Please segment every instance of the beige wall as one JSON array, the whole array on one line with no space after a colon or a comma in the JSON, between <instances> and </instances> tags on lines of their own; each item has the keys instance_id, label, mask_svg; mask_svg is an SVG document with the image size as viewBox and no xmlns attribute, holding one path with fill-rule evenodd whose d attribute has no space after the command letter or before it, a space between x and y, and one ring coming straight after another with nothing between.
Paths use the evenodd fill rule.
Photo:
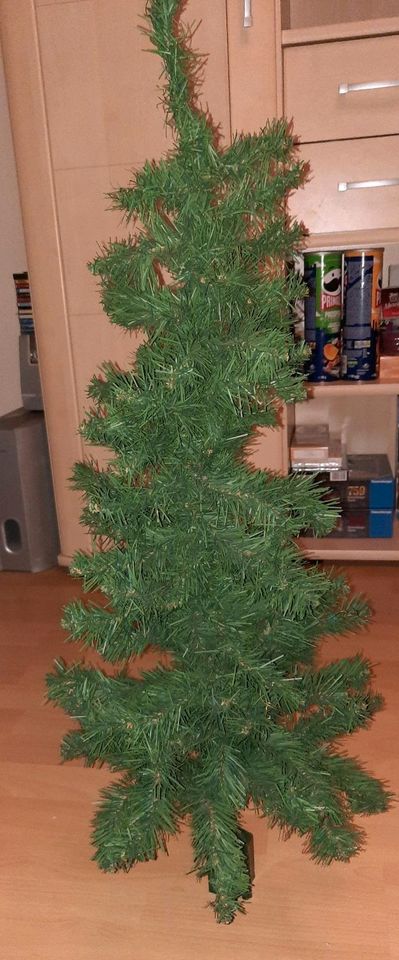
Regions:
<instances>
[{"instance_id":1,"label":"beige wall","mask_svg":"<svg viewBox=\"0 0 399 960\"><path fill-rule=\"evenodd\" d=\"M26 259L13 149L2 59L0 50L0 220L1 227L0 232L0 416L21 405L21 397L19 373L18 340L19 329L18 325L14 287L12 273L26 270Z\"/></svg>"}]
</instances>

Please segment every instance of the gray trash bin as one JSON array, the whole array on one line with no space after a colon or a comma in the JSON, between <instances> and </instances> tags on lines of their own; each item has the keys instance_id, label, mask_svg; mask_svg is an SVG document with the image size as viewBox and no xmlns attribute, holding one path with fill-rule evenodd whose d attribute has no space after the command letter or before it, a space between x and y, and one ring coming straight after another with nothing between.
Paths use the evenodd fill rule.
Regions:
<instances>
[{"instance_id":1,"label":"gray trash bin","mask_svg":"<svg viewBox=\"0 0 399 960\"><path fill-rule=\"evenodd\" d=\"M44 417L43 413L31 413L24 410L16 410L0 418L0 570L27 571L38 572L56 565L59 546L57 525Z\"/></svg>"}]
</instances>

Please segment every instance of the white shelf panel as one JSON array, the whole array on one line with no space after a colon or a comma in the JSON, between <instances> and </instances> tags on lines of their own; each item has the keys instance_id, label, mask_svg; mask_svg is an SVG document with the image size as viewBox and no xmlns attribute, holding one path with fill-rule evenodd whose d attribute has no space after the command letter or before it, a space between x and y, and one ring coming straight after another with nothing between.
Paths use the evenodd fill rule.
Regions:
<instances>
[{"instance_id":1,"label":"white shelf panel","mask_svg":"<svg viewBox=\"0 0 399 960\"><path fill-rule=\"evenodd\" d=\"M340 539L318 538L300 538L298 542L301 549L309 559L336 561L348 561L367 560L375 562L399 561L399 522L397 518L394 523L394 534L392 538L359 539L351 538Z\"/></svg>"}]
</instances>

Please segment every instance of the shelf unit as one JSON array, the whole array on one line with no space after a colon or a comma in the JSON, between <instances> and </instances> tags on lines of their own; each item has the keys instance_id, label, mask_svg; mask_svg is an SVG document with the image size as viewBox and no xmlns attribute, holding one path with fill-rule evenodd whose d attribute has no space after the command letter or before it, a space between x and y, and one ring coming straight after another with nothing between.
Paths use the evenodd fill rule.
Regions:
<instances>
[{"instance_id":1,"label":"shelf unit","mask_svg":"<svg viewBox=\"0 0 399 960\"><path fill-rule=\"evenodd\" d=\"M299 149L301 158L310 165L312 175L304 190L293 196L289 210L310 228L304 246L306 250L342 250L361 247L385 247L385 264L399 263L399 219L392 215L398 201L397 168L391 173L389 158L397 155L399 144L396 93L392 91L380 99L353 99L338 96L339 80L350 83L396 79L389 67L396 57L387 60L386 51L396 51L399 40L399 8L396 0L296 0L278 0L280 11L280 54L281 108L290 121L294 114L294 128L300 138ZM393 472L397 470L398 403L399 393L399 359L383 358L379 380L357 383L344 381L306 385L307 400L293 406L287 419L286 442L289 451L291 425L321 422L329 423L331 432L342 435L350 453L387 453ZM395 522L393 538L384 539L299 538L299 545L309 558L329 561L374 560L399 562L399 519ZM390 190L350 190L338 193L338 182L384 181L390 178L393 182ZM374 64L375 74L367 69L367 63ZM382 284L387 285L386 269Z\"/></svg>"},{"instance_id":2,"label":"shelf unit","mask_svg":"<svg viewBox=\"0 0 399 960\"><path fill-rule=\"evenodd\" d=\"M380 379L366 382L343 381L319 383L306 382L307 401L295 405L287 422L292 425L296 422L329 422L333 430L339 428L348 410L348 420L352 418L358 447L349 433L349 446L352 453L367 452L368 431L373 452L387 452L394 473L397 469L398 443L399 362L399 357L381 357ZM399 516L394 523L394 534L392 538L381 539L355 538L319 538L303 537L298 540L299 547L309 559L334 562L347 561L399 562ZM399 260L399 249L396 238L392 245L384 230L379 243L385 246L387 253L387 263ZM341 247L346 249L357 244L345 242L345 234L338 239L342 242L335 244L333 237L329 234L327 248L336 249ZM310 237L306 246L311 249L322 249L321 237ZM373 238L369 236L363 238L364 245L373 246ZM387 272L385 267L385 284L387 281ZM288 431L287 443L290 435Z\"/></svg>"},{"instance_id":3,"label":"shelf unit","mask_svg":"<svg viewBox=\"0 0 399 960\"><path fill-rule=\"evenodd\" d=\"M365 446L370 436L374 452L387 452L394 474L397 467L397 417L399 390L398 361L394 358L392 363L386 365L387 369L379 380L360 383L341 381L334 383L311 383L305 384L309 400L295 406L293 419L302 422L328 419L330 425L337 427L345 421L345 414L348 409L348 419L352 419L352 453L366 452ZM335 538L301 537L298 542L303 552L312 560L360 560L399 561L399 519L394 522L394 536L386 539ZM315 405L317 412L316 417L311 412ZM330 404L329 417L325 415ZM379 429L379 419L384 429ZM354 432L359 446L353 439Z\"/></svg>"}]
</instances>

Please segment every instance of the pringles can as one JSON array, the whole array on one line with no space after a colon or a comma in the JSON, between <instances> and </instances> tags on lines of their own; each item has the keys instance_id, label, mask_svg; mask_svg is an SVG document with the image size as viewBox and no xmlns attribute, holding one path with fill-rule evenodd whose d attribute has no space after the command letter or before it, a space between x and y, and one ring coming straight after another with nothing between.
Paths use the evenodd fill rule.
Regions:
<instances>
[{"instance_id":1,"label":"pringles can","mask_svg":"<svg viewBox=\"0 0 399 960\"><path fill-rule=\"evenodd\" d=\"M304 301L305 329L305 339L311 352L305 368L308 379L313 382L337 380L340 376L340 340L342 309L341 289L342 285L342 253L333 251L304 253L304 280L308 287L309 295Z\"/></svg>"},{"instance_id":2,"label":"pringles can","mask_svg":"<svg viewBox=\"0 0 399 960\"><path fill-rule=\"evenodd\" d=\"M376 379L379 373L379 341L381 317L381 298L383 259L383 248L346 251L344 255L344 298L343 321L342 370L343 379L358 381Z\"/></svg>"}]
</instances>

